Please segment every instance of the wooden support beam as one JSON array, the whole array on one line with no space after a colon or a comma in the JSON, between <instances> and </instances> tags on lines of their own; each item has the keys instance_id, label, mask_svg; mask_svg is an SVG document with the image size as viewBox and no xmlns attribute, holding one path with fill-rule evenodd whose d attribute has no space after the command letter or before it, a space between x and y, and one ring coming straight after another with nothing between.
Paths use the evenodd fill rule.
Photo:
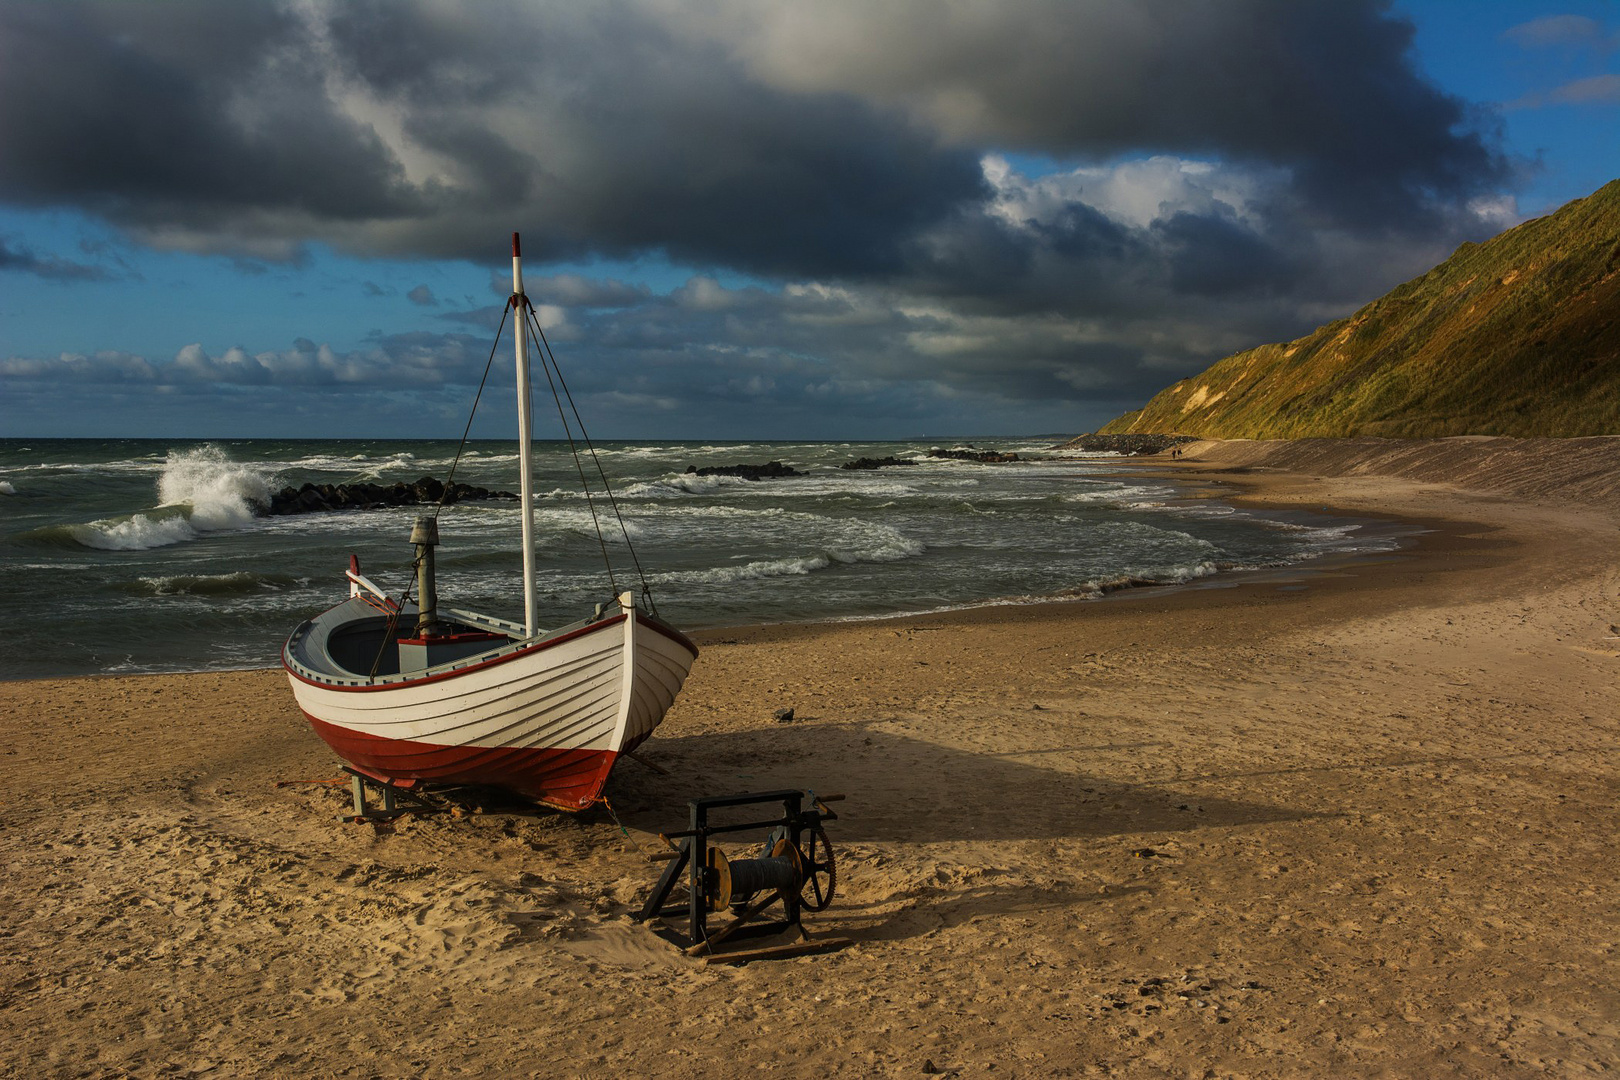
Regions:
<instances>
[{"instance_id":1,"label":"wooden support beam","mask_svg":"<svg viewBox=\"0 0 1620 1080\"><path fill-rule=\"evenodd\" d=\"M781 958L838 950L853 944L852 939L840 937L828 937L797 943L740 950L714 954L704 957L704 965L741 963L757 960Z\"/></svg>"},{"instance_id":2,"label":"wooden support beam","mask_svg":"<svg viewBox=\"0 0 1620 1080\"><path fill-rule=\"evenodd\" d=\"M689 955L701 955L728 937L745 923L756 916L772 903L780 898L780 892L774 891L751 906L718 931L710 935L704 940L687 947L684 951Z\"/></svg>"}]
</instances>

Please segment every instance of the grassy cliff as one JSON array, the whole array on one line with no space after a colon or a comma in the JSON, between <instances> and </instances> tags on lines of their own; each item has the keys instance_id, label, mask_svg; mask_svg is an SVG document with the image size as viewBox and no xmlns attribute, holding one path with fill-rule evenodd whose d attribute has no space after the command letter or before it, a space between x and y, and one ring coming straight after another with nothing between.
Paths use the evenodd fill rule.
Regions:
<instances>
[{"instance_id":1,"label":"grassy cliff","mask_svg":"<svg viewBox=\"0 0 1620 1080\"><path fill-rule=\"evenodd\" d=\"M1161 391L1141 410L1125 414L1101 429L1104 433L1180 433L1220 438L1435 437L1468 434L1551 436L1620 434L1620 186L1620 179L1546 217L1526 222L1482 244L1466 244L1439 266L1354 313L1293 342L1263 346L1222 359L1204 372Z\"/></svg>"}]
</instances>

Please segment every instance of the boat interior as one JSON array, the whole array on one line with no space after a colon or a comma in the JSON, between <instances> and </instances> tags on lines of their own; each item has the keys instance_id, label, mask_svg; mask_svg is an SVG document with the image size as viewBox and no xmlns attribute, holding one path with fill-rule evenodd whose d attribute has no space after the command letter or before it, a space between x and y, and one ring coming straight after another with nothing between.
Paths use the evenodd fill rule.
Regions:
<instances>
[{"instance_id":1,"label":"boat interior","mask_svg":"<svg viewBox=\"0 0 1620 1080\"><path fill-rule=\"evenodd\" d=\"M397 618L391 618L365 599L353 598L298 626L286 645L285 660L306 677L343 686L419 676L432 669L451 668L471 660L488 659L527 641L520 624L457 609L440 609L438 621L443 634L427 640L414 637L418 608L407 602ZM588 618L535 635L535 642L575 631L618 611L617 605L602 604Z\"/></svg>"}]
</instances>

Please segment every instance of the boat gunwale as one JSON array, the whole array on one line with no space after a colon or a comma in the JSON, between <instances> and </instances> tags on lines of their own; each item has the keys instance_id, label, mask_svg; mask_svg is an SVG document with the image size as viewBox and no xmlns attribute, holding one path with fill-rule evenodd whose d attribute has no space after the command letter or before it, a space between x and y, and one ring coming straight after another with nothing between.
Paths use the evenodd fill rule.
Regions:
<instances>
[{"instance_id":1,"label":"boat gunwale","mask_svg":"<svg viewBox=\"0 0 1620 1080\"><path fill-rule=\"evenodd\" d=\"M308 685L344 692L375 692L414 687L458 677L499 665L619 624L631 614L622 610L618 615L609 616L555 637L516 642L497 655L464 666L417 677L390 677L390 681L378 683L374 677L362 683L348 685L335 681L337 677L322 677L313 669L290 656L293 643L313 620L308 620L291 634L282 651L282 666L290 676ZM696 659L699 649L681 632L638 610L633 610L638 621L687 649Z\"/></svg>"}]
</instances>

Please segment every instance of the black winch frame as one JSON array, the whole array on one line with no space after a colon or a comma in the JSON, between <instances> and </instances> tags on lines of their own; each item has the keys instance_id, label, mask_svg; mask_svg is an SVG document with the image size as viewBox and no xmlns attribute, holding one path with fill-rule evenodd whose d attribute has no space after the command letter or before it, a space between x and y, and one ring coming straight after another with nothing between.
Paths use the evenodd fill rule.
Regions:
<instances>
[{"instance_id":1,"label":"black winch frame","mask_svg":"<svg viewBox=\"0 0 1620 1080\"><path fill-rule=\"evenodd\" d=\"M661 928L661 934L691 955L705 957L708 962L736 962L833 950L851 944L847 938L809 938L802 925L802 910L807 904L818 911L830 902L836 881L823 823L839 819L826 804L844 799L842 795L816 796L814 792L780 790L700 798L690 801L690 826L684 831L660 834L673 850L651 858L669 861L638 917L642 923ZM709 842L714 835L771 829L764 859L729 861ZM720 953L714 948L728 938L769 934L788 929L798 930L800 942L764 948ZM722 824L709 821L713 810L778 802L783 810L777 818ZM706 922L711 905L729 900L731 880L759 884L732 905L735 917L729 924L711 933ZM689 888L686 903L669 904L669 897L684 871ZM753 922L758 915L778 899L785 909L781 920ZM662 920L685 914L688 923L685 935ZM786 864L794 868L791 878L773 878ZM808 902L801 895L807 885L813 896ZM763 898L751 903L753 891L763 892Z\"/></svg>"}]
</instances>

